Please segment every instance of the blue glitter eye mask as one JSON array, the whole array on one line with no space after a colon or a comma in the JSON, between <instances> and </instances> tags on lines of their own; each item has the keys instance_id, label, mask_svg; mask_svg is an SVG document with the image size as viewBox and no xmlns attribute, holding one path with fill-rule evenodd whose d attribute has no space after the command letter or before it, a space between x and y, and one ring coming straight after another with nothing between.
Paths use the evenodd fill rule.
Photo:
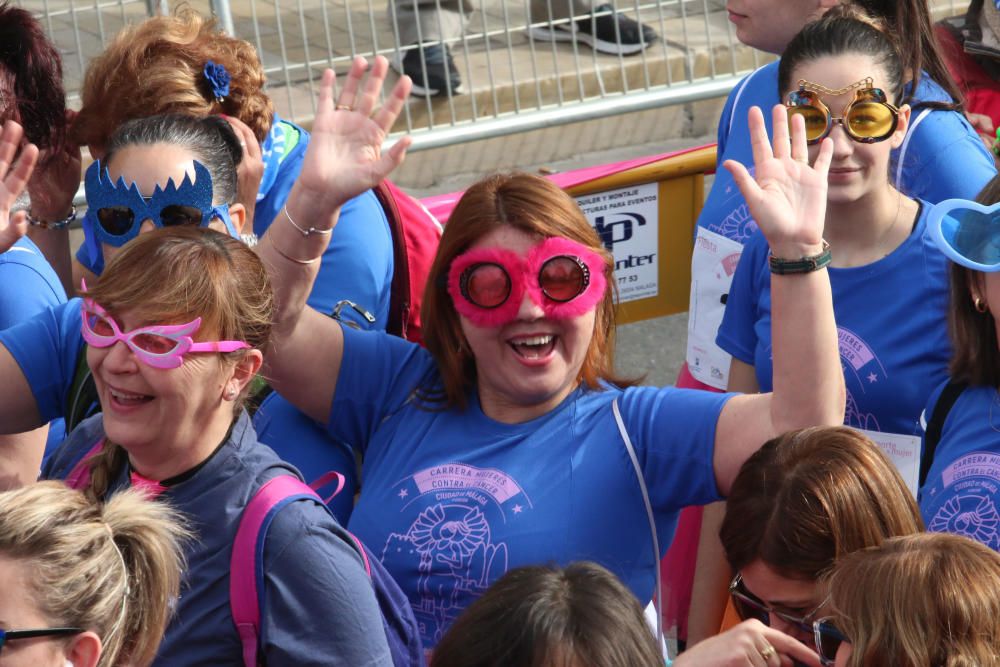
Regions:
<instances>
[{"instance_id":1,"label":"blue glitter eye mask","mask_svg":"<svg viewBox=\"0 0 1000 667\"><path fill-rule=\"evenodd\" d=\"M118 248L137 236L144 220L151 220L156 227L187 225L207 226L213 218L219 218L224 224L229 234L237 239L239 235L230 217L228 204L213 206L213 191L211 174L200 162L194 160L195 179L192 183L189 174L185 175L179 186L171 179L163 189L157 186L150 197L144 197L134 183L127 185L122 177L113 182L108 171L98 160L88 168L85 177L85 191L88 208L83 229L93 232L99 242Z\"/></svg>"}]
</instances>

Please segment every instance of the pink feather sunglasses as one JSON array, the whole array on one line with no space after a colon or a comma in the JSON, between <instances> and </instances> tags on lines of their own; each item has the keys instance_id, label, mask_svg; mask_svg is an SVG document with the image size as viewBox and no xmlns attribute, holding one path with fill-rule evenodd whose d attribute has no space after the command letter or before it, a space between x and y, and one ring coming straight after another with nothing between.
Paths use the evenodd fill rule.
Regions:
<instances>
[{"instance_id":1,"label":"pink feather sunglasses","mask_svg":"<svg viewBox=\"0 0 1000 667\"><path fill-rule=\"evenodd\" d=\"M124 342L140 361L151 367L159 369L173 369L182 366L184 355L189 353L210 352L224 353L251 348L245 341L194 342L191 336L195 334L201 325L201 317L181 325L156 325L137 328L127 333L122 333L120 326L101 306L91 299L84 298L81 306L82 336L87 344L99 348L110 347L119 341Z\"/></svg>"},{"instance_id":2,"label":"pink feather sunglasses","mask_svg":"<svg viewBox=\"0 0 1000 667\"><path fill-rule=\"evenodd\" d=\"M584 245L561 237L551 237L530 249L526 259L505 248L480 248L463 253L454 259L449 270L448 290L457 311L477 326L491 327L504 325L516 319L525 293L552 319L567 319L588 312L604 297L606 288L605 270L606 264L603 256Z\"/></svg>"}]
</instances>

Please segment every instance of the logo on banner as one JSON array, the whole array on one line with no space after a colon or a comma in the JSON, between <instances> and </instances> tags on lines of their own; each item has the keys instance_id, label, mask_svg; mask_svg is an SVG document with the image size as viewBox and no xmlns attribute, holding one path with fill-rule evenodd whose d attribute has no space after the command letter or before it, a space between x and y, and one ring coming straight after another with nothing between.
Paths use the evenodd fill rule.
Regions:
<instances>
[{"instance_id":1,"label":"logo on banner","mask_svg":"<svg viewBox=\"0 0 1000 667\"><path fill-rule=\"evenodd\" d=\"M618 283L620 303L655 296L658 292L659 269L658 242L658 187L656 182L632 187L598 193L579 198L577 202L608 250L613 254L615 262L615 277Z\"/></svg>"}]
</instances>

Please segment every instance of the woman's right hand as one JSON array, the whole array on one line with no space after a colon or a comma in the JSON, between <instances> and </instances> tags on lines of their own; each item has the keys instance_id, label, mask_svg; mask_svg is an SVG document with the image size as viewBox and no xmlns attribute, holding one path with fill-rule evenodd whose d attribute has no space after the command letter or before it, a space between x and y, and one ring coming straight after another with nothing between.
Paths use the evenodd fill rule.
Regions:
<instances>
[{"instance_id":1,"label":"woman's right hand","mask_svg":"<svg viewBox=\"0 0 1000 667\"><path fill-rule=\"evenodd\" d=\"M16 163L12 164L22 141L23 130L20 125L13 121L7 120L0 132L0 252L6 252L27 232L27 216L25 211L19 211L11 215L11 208L20 194L24 191L31 176L38 157L38 148L33 144L24 144Z\"/></svg>"},{"instance_id":2,"label":"woman's right hand","mask_svg":"<svg viewBox=\"0 0 1000 667\"><path fill-rule=\"evenodd\" d=\"M700 642L682 653L673 663L673 667L792 667L794 660L809 667L821 667L819 656L801 642L756 620L747 620L720 634Z\"/></svg>"},{"instance_id":3,"label":"woman's right hand","mask_svg":"<svg viewBox=\"0 0 1000 667\"><path fill-rule=\"evenodd\" d=\"M797 259L822 252L824 222L827 203L827 173L832 159L833 143L829 137L824 139L814 163L810 166L803 118L798 115L794 116L790 135L786 108L779 104L772 109L773 131L773 147L768 139L762 111L758 106L750 109L748 120L754 163L754 173L752 177L745 165L729 159L722 165L729 170L747 202L750 212L767 239L774 255L786 259Z\"/></svg>"},{"instance_id":4,"label":"woman's right hand","mask_svg":"<svg viewBox=\"0 0 1000 667\"><path fill-rule=\"evenodd\" d=\"M299 213L302 218L317 221L335 212L347 201L378 185L390 172L402 163L410 138L404 136L385 152L382 145L408 98L411 85L410 77L402 76L385 99L384 104L376 111L378 101L388 69L388 61L382 56L376 57L364 83L368 62L358 55L354 60L335 104L333 92L336 76L332 70L325 70L320 85L316 115L301 172L296 185L310 206L309 214Z\"/></svg>"}]
</instances>

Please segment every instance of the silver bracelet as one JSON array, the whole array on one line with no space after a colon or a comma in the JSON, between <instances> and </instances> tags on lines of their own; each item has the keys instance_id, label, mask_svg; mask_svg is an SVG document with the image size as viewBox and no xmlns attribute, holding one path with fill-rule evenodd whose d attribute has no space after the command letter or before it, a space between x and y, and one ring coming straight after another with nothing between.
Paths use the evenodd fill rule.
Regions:
<instances>
[{"instance_id":1,"label":"silver bracelet","mask_svg":"<svg viewBox=\"0 0 1000 667\"><path fill-rule=\"evenodd\" d=\"M51 221L40 220L33 217L30 210L26 212L27 222L31 225L43 229L60 230L64 229L77 219L77 210L75 205L71 205L71 210L67 217L61 220Z\"/></svg>"},{"instance_id":2,"label":"silver bracelet","mask_svg":"<svg viewBox=\"0 0 1000 667\"><path fill-rule=\"evenodd\" d=\"M287 208L287 204L283 206L283 211L291 225L305 237L307 237L314 233L324 235L331 234L333 229L318 229L314 227L310 227L306 229L298 225L291 216Z\"/></svg>"}]
</instances>

